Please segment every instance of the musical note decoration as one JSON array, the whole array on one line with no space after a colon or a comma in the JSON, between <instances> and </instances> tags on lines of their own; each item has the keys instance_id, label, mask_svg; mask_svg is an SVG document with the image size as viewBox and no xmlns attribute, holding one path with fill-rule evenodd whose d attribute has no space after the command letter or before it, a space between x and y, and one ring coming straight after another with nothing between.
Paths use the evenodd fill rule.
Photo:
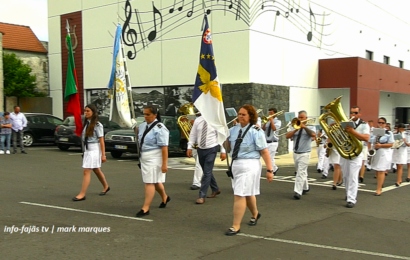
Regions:
<instances>
[{"instance_id":1,"label":"musical note decoration","mask_svg":"<svg viewBox=\"0 0 410 260\"><path fill-rule=\"evenodd\" d=\"M315 13L309 4L307 9L302 7L299 0L297 4L295 0L255 0L249 5L246 1L240 0L162 0L162 8L158 8L152 1L152 10L144 11L139 11L131 6L131 0L126 0L124 8L123 30L122 35L124 43L128 48L127 55L128 59L132 60L136 58L138 52L142 51L158 39L186 23L191 21L206 14L209 15L215 12L223 11L224 15L231 14L235 17L235 20L244 22L249 27L254 24L258 17L265 14L270 14L275 17L273 27L273 31L275 31L277 21L282 16L285 22L289 22L307 36L307 41L313 43L321 49L323 37L331 34L323 34L323 28L333 25L324 23L325 17L330 16L330 13ZM316 21L316 17L323 17L321 24ZM168 1L170 5L165 6Z\"/></svg>"}]
</instances>

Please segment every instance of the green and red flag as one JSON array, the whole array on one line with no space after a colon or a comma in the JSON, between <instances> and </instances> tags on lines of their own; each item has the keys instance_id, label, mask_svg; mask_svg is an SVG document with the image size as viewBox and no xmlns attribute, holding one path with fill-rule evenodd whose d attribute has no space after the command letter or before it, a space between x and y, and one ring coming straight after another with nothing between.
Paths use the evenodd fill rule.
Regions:
<instances>
[{"instance_id":1,"label":"green and red flag","mask_svg":"<svg viewBox=\"0 0 410 260\"><path fill-rule=\"evenodd\" d=\"M71 40L68 27L67 29L68 33L66 39L69 51L68 56L68 60L67 73L65 91L64 95L64 99L68 102L67 107L67 112L73 114L75 121L76 128L75 132L77 136L80 136L82 132L81 109L78 90L78 84L77 77L74 60L74 56L73 54ZM68 21L67 24L68 26Z\"/></svg>"}]
</instances>

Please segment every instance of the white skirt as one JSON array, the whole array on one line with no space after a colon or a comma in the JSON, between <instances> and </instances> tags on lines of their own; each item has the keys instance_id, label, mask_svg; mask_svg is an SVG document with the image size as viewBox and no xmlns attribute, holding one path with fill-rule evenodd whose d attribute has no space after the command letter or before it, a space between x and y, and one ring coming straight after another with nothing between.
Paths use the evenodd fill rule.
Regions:
<instances>
[{"instance_id":1,"label":"white skirt","mask_svg":"<svg viewBox=\"0 0 410 260\"><path fill-rule=\"evenodd\" d=\"M248 196L254 196L260 194L260 181L262 166L260 159L235 159L232 165L232 173L234 178L231 180L233 189L234 195L243 197Z\"/></svg>"},{"instance_id":2,"label":"white skirt","mask_svg":"<svg viewBox=\"0 0 410 260\"><path fill-rule=\"evenodd\" d=\"M392 158L392 149L388 148L381 148L377 150L372 161L371 168L376 171L383 171L390 170Z\"/></svg>"},{"instance_id":3,"label":"white skirt","mask_svg":"<svg viewBox=\"0 0 410 260\"><path fill-rule=\"evenodd\" d=\"M102 156L100 143L88 143L88 148L87 150L84 146L85 151L84 151L82 168L89 169L93 169L100 168L101 166L101 154Z\"/></svg>"},{"instance_id":4,"label":"white skirt","mask_svg":"<svg viewBox=\"0 0 410 260\"><path fill-rule=\"evenodd\" d=\"M141 166L141 170L142 178L144 183L165 183L166 175L166 173L162 173L161 166L162 168L162 149L153 149L153 150L141 152L141 156L140 160Z\"/></svg>"},{"instance_id":5,"label":"white skirt","mask_svg":"<svg viewBox=\"0 0 410 260\"><path fill-rule=\"evenodd\" d=\"M393 150L392 163L401 164L407 164L408 159L407 148L408 147L401 147L397 149L391 149Z\"/></svg>"},{"instance_id":6,"label":"white skirt","mask_svg":"<svg viewBox=\"0 0 410 260\"><path fill-rule=\"evenodd\" d=\"M407 164L410 164L410 146L408 147L407 148Z\"/></svg>"},{"instance_id":7,"label":"white skirt","mask_svg":"<svg viewBox=\"0 0 410 260\"><path fill-rule=\"evenodd\" d=\"M340 166L340 160L341 156L340 155L335 148L333 148L330 154L329 159L329 163L332 164L339 164Z\"/></svg>"}]
</instances>

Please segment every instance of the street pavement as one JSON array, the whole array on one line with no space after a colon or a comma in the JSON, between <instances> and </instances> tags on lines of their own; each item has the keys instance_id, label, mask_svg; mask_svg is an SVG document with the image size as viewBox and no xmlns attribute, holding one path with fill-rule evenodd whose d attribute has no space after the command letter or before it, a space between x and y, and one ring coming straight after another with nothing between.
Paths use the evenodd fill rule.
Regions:
<instances>
[{"instance_id":1,"label":"street pavement","mask_svg":"<svg viewBox=\"0 0 410 260\"><path fill-rule=\"evenodd\" d=\"M315 168L315 151L313 151L309 171L310 191L299 200L293 200L294 169L292 155L276 156L280 169L272 184L261 178L261 195L257 197L259 212L263 215L256 226L247 226L251 214L247 211L242 222L241 231L238 236L228 237L223 234L232 225L232 211L233 199L230 180L225 174L226 164L217 160L214 172L222 193L213 199L207 199L203 205L194 204L199 192L189 189L192 183L193 171L192 159L173 156L169 159L169 170L165 187L171 200L165 209L157 208L162 200L156 195L150 209L151 214L143 219L135 218L144 201L144 188L134 155L126 155L119 159L108 158L102 169L112 190L104 196L98 196L103 187L93 175L85 201L74 202L70 199L79 193L82 180L81 157L79 150L59 151L55 146L41 146L27 149L28 154L0 155L1 194L0 198L1 208L0 220L1 228L0 259L207 259L410 259L410 252L407 246L410 232L409 183L403 183L400 188L395 188L396 174L391 173L387 176L382 196L378 197L372 196L377 185L372 172L366 172L365 181L360 187L357 206L352 209L345 208L345 187L340 187L335 191L331 190L332 172L328 179L321 179Z\"/></svg>"}]
</instances>

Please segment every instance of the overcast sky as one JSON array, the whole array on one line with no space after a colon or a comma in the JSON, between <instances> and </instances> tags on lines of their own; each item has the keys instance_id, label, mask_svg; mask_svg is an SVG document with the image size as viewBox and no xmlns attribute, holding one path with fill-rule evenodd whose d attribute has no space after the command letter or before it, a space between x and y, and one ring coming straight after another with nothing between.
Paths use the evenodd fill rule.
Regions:
<instances>
[{"instance_id":1,"label":"overcast sky","mask_svg":"<svg viewBox=\"0 0 410 260\"><path fill-rule=\"evenodd\" d=\"M48 41L47 0L0 0L0 22L23 25L29 26L34 32L39 40L44 41Z\"/></svg>"}]
</instances>

